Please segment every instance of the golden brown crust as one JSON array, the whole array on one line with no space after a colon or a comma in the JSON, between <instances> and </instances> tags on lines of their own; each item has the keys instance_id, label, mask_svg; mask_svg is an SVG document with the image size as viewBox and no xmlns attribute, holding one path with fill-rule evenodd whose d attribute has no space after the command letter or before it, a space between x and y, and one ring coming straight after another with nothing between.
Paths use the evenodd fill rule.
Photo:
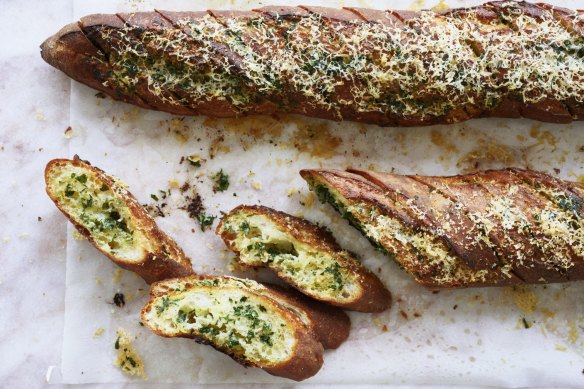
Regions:
<instances>
[{"instance_id":1,"label":"golden brown crust","mask_svg":"<svg viewBox=\"0 0 584 389\"><path fill-rule=\"evenodd\" d=\"M141 313L142 323L157 335L164 337L181 337L194 339L199 343L209 345L217 350L226 354L244 366L251 366L260 368L273 375L287 378L297 381L302 381L315 375L320 369L323 363L323 347L318 341L313 329L306 326L296 314L286 308L275 298L256 293L253 289L239 288L259 300L264 301L266 306L284 319L293 328L294 346L292 354L288 360L276 364L266 365L257 364L250 361L243 355L239 355L231 350L209 341L195 333L188 333L173 335L158 328L148 320L147 313L153 310L155 299L161 296L170 296L173 292L172 288L167 288L164 284L170 285L179 284L187 290L180 293L188 293L188 290L195 288L210 291L214 288L232 288L232 286L200 286L195 283L200 280L207 280L212 281L216 279L220 280L224 277L210 276L191 276L189 277L171 279L160 282L153 283L150 290L150 300L143 308Z\"/></svg>"},{"instance_id":2,"label":"golden brown crust","mask_svg":"<svg viewBox=\"0 0 584 389\"><path fill-rule=\"evenodd\" d=\"M159 281L168 278L186 276L194 274L190 260L176 243L157 226L155 222L148 214L144 208L130 192L126 191L119 195L131 214L133 219L156 249L146 253L144 258L138 262L131 262L111 254L99 248L94 239L91 232L73 218L71 214L63 206L50 187L50 176L52 171L70 166L80 167L94 174L100 182L111 189L117 182L110 176L101 170L80 159L76 156L74 160L64 159L55 159L50 161L45 168L46 191L50 198L81 234L87 238L96 248L122 268L135 272L149 284L155 281Z\"/></svg>"},{"instance_id":3,"label":"golden brown crust","mask_svg":"<svg viewBox=\"0 0 584 389\"><path fill-rule=\"evenodd\" d=\"M495 1L475 7L422 12L366 9L350 7L340 9L311 6L270 6L248 11L173 12L163 11L109 15L99 14L86 16L77 24L69 25L43 43L41 54L46 61L71 77L116 99L147 108L183 115L207 115L217 117L236 117L244 115L286 112L333 120L347 120L389 126L418 126L458 122L474 118L491 116L512 118L523 117L546 122L563 123L584 119L584 104L580 96L566 90L556 91L550 82L529 90L534 81L521 79L520 83L529 93L519 89L508 90L510 84L505 84L508 70L494 71L484 80L476 81L474 85L494 85L492 91L467 87L473 82L466 79L449 84L450 89L440 93L430 89L418 96L419 88L444 83L445 79L429 77L403 99L403 77L384 79L384 84L370 89L372 81L363 76L372 72L342 76L344 70L338 70L336 62L323 64L316 56L302 68L326 69L330 90L317 93L305 89L306 84L289 84L290 75L260 74L263 67L280 48L289 47L292 54L296 48L290 48L288 30L300 22L317 17L320 44L334 48L333 52L343 56L352 50L346 46L363 26L382 26L389 37L404 29L413 29L418 34L430 34L444 23L456 23L467 20L477 33L464 41L479 58L485 53L484 43L476 37L493 33L497 39L521 30L523 34L531 34L524 26L555 22L558 37L567 31L576 43L584 36L584 19L575 11L538 3ZM188 62L181 56L171 58L178 51L197 60L191 79L175 84L166 75L151 69L136 69L135 80L126 85L116 58L123 49L117 46L120 34L127 41L123 44L142 50L149 59L147 68L161 58L168 60L171 74ZM231 81L225 86L207 89L206 95L190 92L192 77L208 73L209 69L215 69L213 75L224 71ZM191 27L205 18L222 25L203 39ZM444 100L445 108L436 104L430 111L426 107L442 99L443 93L469 97L463 102ZM156 46L143 37L155 35L173 43ZM268 28L250 28L259 16ZM224 42L237 34L237 48ZM366 40L360 52L370 48L373 39ZM270 30L268 35L255 40L254 34ZM569 42L564 40L563 53L571 53ZM370 96L382 93L383 97L371 103ZM518 44L517 51L530 50L529 46ZM233 21L240 21L243 28L232 28ZM390 59L396 54L390 50L382 55ZM301 40L310 42L313 37L300 35ZM374 58L380 55L373 51L365 56ZM316 48L307 43L306 53ZM455 62L473 61L473 53L467 59ZM582 82L578 80L569 80L575 86ZM529 18L528 22L517 20L524 17ZM366 90L364 99L359 90ZM420 22L428 14L430 19Z\"/></svg>"},{"instance_id":4,"label":"golden brown crust","mask_svg":"<svg viewBox=\"0 0 584 389\"><path fill-rule=\"evenodd\" d=\"M290 303L305 311L312 323L315 334L325 349L336 349L349 337L351 325L350 319L346 313L340 309L317 301L301 294L294 290L289 288L283 288L279 286L271 284L266 284L270 291L278 297L284 299Z\"/></svg>"},{"instance_id":5,"label":"golden brown crust","mask_svg":"<svg viewBox=\"0 0 584 389\"><path fill-rule=\"evenodd\" d=\"M582 217L584 198L577 184L552 177L543 173L520 169L506 169L452 177L406 176L352 170L348 173L330 170L303 170L301 174L313 189L326 188L346 204L360 204L396 221L415 239L443 249L451 259L449 278L445 281L443 262L417 257L413 247L423 247L418 256L429 246L417 246L418 243L400 243L385 233L375 242L396 255L398 262L422 284L431 288L506 285L561 282L584 279L584 253L580 230L584 221ZM362 230L368 230L360 223L376 223L375 219L367 220L359 219L352 222ZM354 213L348 212L349 216L355 217Z\"/></svg>"},{"instance_id":6,"label":"golden brown crust","mask_svg":"<svg viewBox=\"0 0 584 389\"><path fill-rule=\"evenodd\" d=\"M278 270L269 264L258 263L258 266L266 266L280 278L301 292L313 298L345 309L366 312L380 312L388 309L391 303L391 295L377 276L358 262L354 255L342 249L329 231L306 220L263 206L252 206L240 205L234 209L221 220L216 230L230 249L239 255L239 249L234 242L236 232L231 232L224 228L224 224L231 216L241 213L248 215L260 215L267 218L279 226L280 230L317 251L331 255L343 267L344 271L352 274L361 289L359 296L355 300L344 301L315 294L305 289L295 281L293 277L283 271Z\"/></svg>"}]
</instances>

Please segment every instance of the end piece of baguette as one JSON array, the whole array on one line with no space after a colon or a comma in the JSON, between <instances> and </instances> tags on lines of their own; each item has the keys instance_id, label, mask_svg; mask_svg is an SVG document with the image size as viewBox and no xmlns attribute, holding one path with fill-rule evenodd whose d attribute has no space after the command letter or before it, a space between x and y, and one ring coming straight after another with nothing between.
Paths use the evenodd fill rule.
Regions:
<instances>
[{"instance_id":1,"label":"end piece of baguette","mask_svg":"<svg viewBox=\"0 0 584 389\"><path fill-rule=\"evenodd\" d=\"M72 223L80 233L84 236L100 251L121 267L137 273L148 283L169 278L194 274L190 260L171 238L161 231L143 207L125 187L125 185L76 156L74 160L64 159L56 159L49 162L45 168L46 191L55 204Z\"/></svg>"},{"instance_id":2,"label":"end piece of baguette","mask_svg":"<svg viewBox=\"0 0 584 389\"><path fill-rule=\"evenodd\" d=\"M238 260L241 264L254 267L267 267L282 279L304 294L318 300L346 309L367 312L379 312L389 308L391 301L390 293L373 273L360 264L353 254L341 248L328 231L305 220L263 206L239 206L226 215L217 228L217 232L223 239L228 247L238 254Z\"/></svg>"},{"instance_id":3,"label":"end piece of baguette","mask_svg":"<svg viewBox=\"0 0 584 389\"><path fill-rule=\"evenodd\" d=\"M315 375L321 368L323 361L323 349L311 327L307 325L297 313L289 309L278 300L265 293L257 293L266 287L251 280L243 280L231 277L203 276L192 276L153 283L150 292L150 299L143 309L141 316L142 323L156 334L165 337L181 337L195 339L198 343L207 344L228 355L243 365L261 368L270 374L300 381Z\"/></svg>"}]
</instances>

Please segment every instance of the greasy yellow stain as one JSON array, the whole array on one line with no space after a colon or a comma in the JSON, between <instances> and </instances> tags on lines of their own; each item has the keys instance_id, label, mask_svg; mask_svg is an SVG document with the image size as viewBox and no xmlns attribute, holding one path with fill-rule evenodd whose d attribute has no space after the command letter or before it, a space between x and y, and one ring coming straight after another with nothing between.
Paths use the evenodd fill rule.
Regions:
<instances>
[{"instance_id":1,"label":"greasy yellow stain","mask_svg":"<svg viewBox=\"0 0 584 389\"><path fill-rule=\"evenodd\" d=\"M415 0L409 5L408 9L413 11L417 11L422 10L425 6L425 0Z\"/></svg>"},{"instance_id":2,"label":"greasy yellow stain","mask_svg":"<svg viewBox=\"0 0 584 389\"><path fill-rule=\"evenodd\" d=\"M567 323L569 328L568 335L568 341L573 344L574 343L579 339L579 333L575 322L571 321Z\"/></svg>"},{"instance_id":3,"label":"greasy yellow stain","mask_svg":"<svg viewBox=\"0 0 584 389\"><path fill-rule=\"evenodd\" d=\"M216 129L221 129L229 133L251 137L254 139L261 139L267 136L274 137L278 137L282 134L283 128L283 123L276 118L269 116L260 115L241 118L230 118L226 119L208 118L203 122L205 126Z\"/></svg>"},{"instance_id":4,"label":"greasy yellow stain","mask_svg":"<svg viewBox=\"0 0 584 389\"><path fill-rule=\"evenodd\" d=\"M547 131L541 131L541 124L536 124L531 127L529 134L531 137L538 140L538 144L542 145L547 143L552 146L554 151L556 149L557 139L551 132Z\"/></svg>"},{"instance_id":5,"label":"greasy yellow stain","mask_svg":"<svg viewBox=\"0 0 584 389\"><path fill-rule=\"evenodd\" d=\"M446 4L447 3L443 0L441 0L431 9L434 11L441 11L446 10L450 8L450 6Z\"/></svg>"},{"instance_id":6,"label":"greasy yellow stain","mask_svg":"<svg viewBox=\"0 0 584 389\"><path fill-rule=\"evenodd\" d=\"M446 140L442 132L437 130L432 130L431 133L431 142L435 145L444 148L447 152L451 152L454 153L458 151L457 147L452 143Z\"/></svg>"},{"instance_id":7,"label":"greasy yellow stain","mask_svg":"<svg viewBox=\"0 0 584 389\"><path fill-rule=\"evenodd\" d=\"M505 295L510 296L515 304L520 310L523 314L529 314L534 312L538 302L538 298L531 290L526 287L522 286L513 287L505 288Z\"/></svg>"},{"instance_id":8,"label":"greasy yellow stain","mask_svg":"<svg viewBox=\"0 0 584 389\"><path fill-rule=\"evenodd\" d=\"M122 269L116 269L114 272L114 276L112 278L113 282L115 283L119 282L122 275Z\"/></svg>"},{"instance_id":9,"label":"greasy yellow stain","mask_svg":"<svg viewBox=\"0 0 584 389\"><path fill-rule=\"evenodd\" d=\"M288 142L300 152L304 152L316 157L326 158L330 158L336 154L338 148L342 143L342 139L332 134L327 122L312 122L300 118L289 116L287 120L296 124L296 129Z\"/></svg>"},{"instance_id":10,"label":"greasy yellow stain","mask_svg":"<svg viewBox=\"0 0 584 389\"><path fill-rule=\"evenodd\" d=\"M478 147L462 156L457 163L457 167L462 168L462 172L472 171L480 168L483 163L487 163L498 162L506 166L509 166L518 162L518 157L521 153L506 145L500 144L492 140L488 141L484 139L479 139L478 143Z\"/></svg>"}]
</instances>

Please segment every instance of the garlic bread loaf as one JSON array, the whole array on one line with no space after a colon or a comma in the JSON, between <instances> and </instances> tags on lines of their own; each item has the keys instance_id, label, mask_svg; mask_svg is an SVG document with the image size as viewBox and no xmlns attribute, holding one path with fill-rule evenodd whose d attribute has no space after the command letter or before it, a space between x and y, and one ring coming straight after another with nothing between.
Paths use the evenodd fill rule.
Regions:
<instances>
[{"instance_id":1,"label":"garlic bread loaf","mask_svg":"<svg viewBox=\"0 0 584 389\"><path fill-rule=\"evenodd\" d=\"M346 309L367 312L379 312L389 308L391 301L390 293L376 276L366 268L349 252L340 247L330 232L307 221L263 206L239 206L226 215L217 227L217 233L221 236L228 247L237 254L237 259L240 264L253 267L267 267L279 277L304 294L318 300Z\"/></svg>"},{"instance_id":2,"label":"garlic bread loaf","mask_svg":"<svg viewBox=\"0 0 584 389\"><path fill-rule=\"evenodd\" d=\"M44 60L73 78L114 98L143 107L183 115L205 115L224 117L285 112L335 120L348 120L387 126L414 126L458 122L477 117L523 117L544 121L563 123L584 119L584 13L540 3L536 4L520 1L496 1L473 7L434 11L375 10L349 7L338 9L308 6L270 6L250 11L171 12L165 11L90 15L65 27L43 43L41 54Z\"/></svg>"},{"instance_id":3,"label":"garlic bread loaf","mask_svg":"<svg viewBox=\"0 0 584 389\"><path fill-rule=\"evenodd\" d=\"M584 280L584 191L581 184L563 180L535 171L512 168L450 177L414 176L378 173L369 171L303 170L300 174L322 201L330 204L335 208L379 248L394 255L397 262L421 284L430 288L444 288L516 285Z\"/></svg>"},{"instance_id":4,"label":"garlic bread loaf","mask_svg":"<svg viewBox=\"0 0 584 389\"><path fill-rule=\"evenodd\" d=\"M183 277L154 283L151 288L150 299L143 309L141 315L142 323L156 334L165 337L182 337L195 339L198 343L207 344L228 355L243 365L261 368L270 374L300 381L315 375L323 364L323 347L318 341L312 327L306 324L296 312L289 309L279 301L266 294L257 293L263 286L251 280L241 280L230 277L200 276Z\"/></svg>"},{"instance_id":5,"label":"garlic bread loaf","mask_svg":"<svg viewBox=\"0 0 584 389\"><path fill-rule=\"evenodd\" d=\"M46 191L55 204L72 223L79 232L84 236L100 251L121 267L137 273L148 283L168 278L191 275L193 272L190 260L172 239L158 228L156 224L143 207L127 189L124 184L95 167L75 156L74 160L64 159L56 159L49 162L45 170Z\"/></svg>"}]
</instances>

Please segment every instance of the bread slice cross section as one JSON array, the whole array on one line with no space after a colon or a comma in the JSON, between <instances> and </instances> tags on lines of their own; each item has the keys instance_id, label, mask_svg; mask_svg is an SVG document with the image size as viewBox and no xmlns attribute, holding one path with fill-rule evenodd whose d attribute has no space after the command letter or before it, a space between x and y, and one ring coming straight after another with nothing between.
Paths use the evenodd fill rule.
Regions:
<instances>
[{"instance_id":1,"label":"bread slice cross section","mask_svg":"<svg viewBox=\"0 0 584 389\"><path fill-rule=\"evenodd\" d=\"M151 286L150 299L143 309L141 315L142 323L159 336L191 338L199 343L208 345L228 355L236 361L245 366L261 368L270 374L300 381L315 375L321 368L323 361L323 347L319 342L313 330L295 311L288 308L278 299L257 291L266 288L254 281L220 276L191 276L157 282Z\"/></svg>"},{"instance_id":2,"label":"bread slice cross section","mask_svg":"<svg viewBox=\"0 0 584 389\"><path fill-rule=\"evenodd\" d=\"M194 274L190 260L173 240L159 228L144 208L128 190L124 184L76 156L74 159L54 159L47 164L45 171L46 191L50 198L61 211L73 224L79 233L85 237L101 252L122 268L135 272L148 283L169 278Z\"/></svg>"},{"instance_id":3,"label":"bread slice cross section","mask_svg":"<svg viewBox=\"0 0 584 389\"><path fill-rule=\"evenodd\" d=\"M304 294L317 300L346 309L365 312L379 312L389 308L391 301L390 293L376 276L359 262L352 253L342 249L329 231L305 220L262 206L239 206L224 217L217 228L217 233L221 236L228 247L238 255L237 259L240 264L252 267L266 267L273 271L277 276Z\"/></svg>"}]
</instances>

